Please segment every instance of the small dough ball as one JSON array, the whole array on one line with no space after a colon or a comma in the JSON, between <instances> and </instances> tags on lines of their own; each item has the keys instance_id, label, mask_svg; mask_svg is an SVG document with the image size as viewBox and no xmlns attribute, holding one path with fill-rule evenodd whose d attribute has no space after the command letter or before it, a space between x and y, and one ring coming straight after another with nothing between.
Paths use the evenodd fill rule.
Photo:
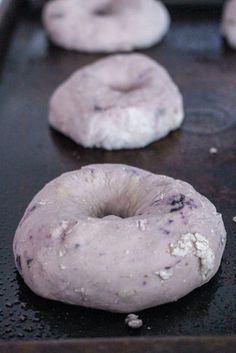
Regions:
<instances>
[{"instance_id":1,"label":"small dough ball","mask_svg":"<svg viewBox=\"0 0 236 353\"><path fill-rule=\"evenodd\" d=\"M236 0L231 0L226 2L223 15L222 32L228 43L233 49L236 49Z\"/></svg>"},{"instance_id":2,"label":"small dough ball","mask_svg":"<svg viewBox=\"0 0 236 353\"><path fill-rule=\"evenodd\" d=\"M141 54L126 54L124 55L115 55L98 61L79 70L57 89L51 98L49 118L51 126L85 147L95 147L110 150L138 148L146 146L152 142L164 137L171 131L177 129L182 123L184 116L182 95L164 68L148 57Z\"/></svg>"},{"instance_id":3,"label":"small dough ball","mask_svg":"<svg viewBox=\"0 0 236 353\"><path fill-rule=\"evenodd\" d=\"M137 329L142 327L143 326L143 322L142 319L140 319L138 315L134 314L128 314L125 320L125 324L129 327L133 329Z\"/></svg>"},{"instance_id":4,"label":"small dough ball","mask_svg":"<svg viewBox=\"0 0 236 353\"><path fill-rule=\"evenodd\" d=\"M52 41L63 48L79 50L87 52L105 52L130 51L136 48L148 48L161 40L168 30L170 22L168 11L161 2L154 0L55 0L50 2L44 7L43 18L43 23Z\"/></svg>"}]
</instances>

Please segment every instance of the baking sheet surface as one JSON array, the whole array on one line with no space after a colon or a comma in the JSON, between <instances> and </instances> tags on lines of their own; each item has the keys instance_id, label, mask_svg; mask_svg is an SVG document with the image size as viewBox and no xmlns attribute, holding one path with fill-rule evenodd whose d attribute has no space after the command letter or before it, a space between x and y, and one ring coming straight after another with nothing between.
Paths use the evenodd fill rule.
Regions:
<instances>
[{"instance_id":1,"label":"baking sheet surface","mask_svg":"<svg viewBox=\"0 0 236 353\"><path fill-rule=\"evenodd\" d=\"M19 339L70 338L87 337L116 337L134 335L146 336L157 335L222 335L235 333L236 329L235 283L236 257L236 225L231 221L236 214L236 80L236 52L230 51L224 44L219 35L219 26L220 14L213 9L209 12L199 9L193 13L187 10L184 14L180 11L172 13L173 21L171 30L161 45L145 51L146 54L156 59L167 68L183 93L186 111L186 121L181 129L171 134L166 138L143 149L128 151L108 152L100 150L84 149L48 127L47 118L47 109L48 99L54 89L76 69L96 60L101 55L86 55L81 53L67 52L49 44L37 20L23 19L18 25L1 75L0 88L0 163L1 167L0 198L0 234L1 238L0 255L0 336L2 340ZM24 284L15 269L12 253L12 241L16 227L28 203L44 184L64 172L79 168L90 163L125 163L187 181L212 201L223 215L228 234L228 241L221 268L216 276L206 285L177 302L144 311L140 315L144 322L143 329L134 333L125 327L124 322L125 315L121 315L66 305L42 299L33 294ZM218 147L218 154L212 155L208 152L211 147Z\"/></svg>"}]
</instances>

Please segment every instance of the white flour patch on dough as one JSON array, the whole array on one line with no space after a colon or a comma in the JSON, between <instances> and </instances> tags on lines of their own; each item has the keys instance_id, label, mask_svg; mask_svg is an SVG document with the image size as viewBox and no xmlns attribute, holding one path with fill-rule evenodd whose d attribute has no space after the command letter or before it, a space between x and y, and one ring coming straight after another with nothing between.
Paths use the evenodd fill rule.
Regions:
<instances>
[{"instance_id":1,"label":"white flour patch on dough","mask_svg":"<svg viewBox=\"0 0 236 353\"><path fill-rule=\"evenodd\" d=\"M157 275L163 280L168 280L173 276L173 272L174 273L172 268L167 268L169 269L163 269L155 273Z\"/></svg>"},{"instance_id":2,"label":"white flour patch on dough","mask_svg":"<svg viewBox=\"0 0 236 353\"><path fill-rule=\"evenodd\" d=\"M185 256L193 254L195 256L199 258L200 269L199 270L203 280L206 280L211 273L214 267L215 254L211 248L210 248L208 240L205 237L198 233L188 233L183 235L182 235L176 244L170 244L170 249L173 256L185 257Z\"/></svg>"}]
</instances>

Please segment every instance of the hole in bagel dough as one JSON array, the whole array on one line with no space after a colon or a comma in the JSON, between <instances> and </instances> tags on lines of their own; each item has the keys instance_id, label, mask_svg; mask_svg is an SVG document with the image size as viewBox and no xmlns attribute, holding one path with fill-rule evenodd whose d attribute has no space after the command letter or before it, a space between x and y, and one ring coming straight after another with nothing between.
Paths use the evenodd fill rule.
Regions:
<instances>
[{"instance_id":1,"label":"hole in bagel dough","mask_svg":"<svg viewBox=\"0 0 236 353\"><path fill-rule=\"evenodd\" d=\"M93 12L94 15L97 16L102 16L100 17L106 16L110 16L116 13L117 11L117 10L114 5L116 4L114 2L110 2L112 3L107 4L104 6L96 8Z\"/></svg>"},{"instance_id":2,"label":"hole in bagel dough","mask_svg":"<svg viewBox=\"0 0 236 353\"><path fill-rule=\"evenodd\" d=\"M94 15L99 16L106 16L111 15L111 13L108 8L100 8L102 9L98 9L94 11Z\"/></svg>"},{"instance_id":3,"label":"hole in bagel dough","mask_svg":"<svg viewBox=\"0 0 236 353\"><path fill-rule=\"evenodd\" d=\"M92 217L97 218L113 217L118 217L123 219L133 217L136 215L136 208L130 199L128 198L127 197L125 201L119 199L114 199L110 200L103 205L94 210Z\"/></svg>"},{"instance_id":4,"label":"hole in bagel dough","mask_svg":"<svg viewBox=\"0 0 236 353\"><path fill-rule=\"evenodd\" d=\"M131 92L139 90L143 88L148 85L148 81L146 80L141 82L137 80L136 82L129 82L122 84L111 84L110 87L112 90L120 92L125 94L126 93L131 93Z\"/></svg>"},{"instance_id":5,"label":"hole in bagel dough","mask_svg":"<svg viewBox=\"0 0 236 353\"><path fill-rule=\"evenodd\" d=\"M122 173L117 173L115 169L110 174L100 177L105 180L103 185L98 187L97 180L95 188L92 184L88 185L94 200L92 205L88 202L88 209L86 206L86 213L88 217L101 219L109 217L118 217L122 219L131 218L141 215L140 210L140 199L141 201L140 192L140 175L135 169L123 167L122 169Z\"/></svg>"},{"instance_id":6,"label":"hole in bagel dough","mask_svg":"<svg viewBox=\"0 0 236 353\"><path fill-rule=\"evenodd\" d=\"M108 209L104 208L104 209L99 210L96 215L93 216L96 218L104 218L109 216L113 216L125 219L126 218L128 218L134 216L134 214L131 214L129 210L122 209L122 210L117 209L117 210Z\"/></svg>"}]
</instances>

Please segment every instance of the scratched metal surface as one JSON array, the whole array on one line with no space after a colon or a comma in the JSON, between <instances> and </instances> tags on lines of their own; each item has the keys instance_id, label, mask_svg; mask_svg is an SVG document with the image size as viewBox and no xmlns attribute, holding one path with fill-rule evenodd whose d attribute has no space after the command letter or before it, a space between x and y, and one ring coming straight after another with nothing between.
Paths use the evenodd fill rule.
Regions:
<instances>
[{"instance_id":1,"label":"scratched metal surface","mask_svg":"<svg viewBox=\"0 0 236 353\"><path fill-rule=\"evenodd\" d=\"M236 225L231 220L236 214L236 104L235 98L236 84L236 53L226 47L219 35L220 12L213 9L209 12L200 8L194 10L172 11L173 24L171 30L161 45L145 51L146 54L156 59L167 68L183 93L186 107L186 120L181 129L171 134L166 138L143 149L127 151L110 152L85 149L50 129L47 122L47 107L48 99L53 90L76 69L96 60L100 56L64 51L49 44L38 21L25 18L21 20L13 37L2 71L0 85L0 163L1 167L0 198L0 339L5 340L93 337L100 337L184 335L228 335L236 332L235 282L236 250ZM228 234L228 241L221 268L216 276L206 285L177 302L144 311L140 315L144 322L143 328L135 333L124 326L124 315L115 314L66 305L37 297L26 287L15 269L12 253L12 241L16 227L28 203L39 189L47 182L62 173L94 162L99 163L125 163L159 173L182 179L192 184L202 193L215 203L218 209L223 215ZM218 154L212 156L209 152L209 147L218 147Z\"/></svg>"}]
</instances>

